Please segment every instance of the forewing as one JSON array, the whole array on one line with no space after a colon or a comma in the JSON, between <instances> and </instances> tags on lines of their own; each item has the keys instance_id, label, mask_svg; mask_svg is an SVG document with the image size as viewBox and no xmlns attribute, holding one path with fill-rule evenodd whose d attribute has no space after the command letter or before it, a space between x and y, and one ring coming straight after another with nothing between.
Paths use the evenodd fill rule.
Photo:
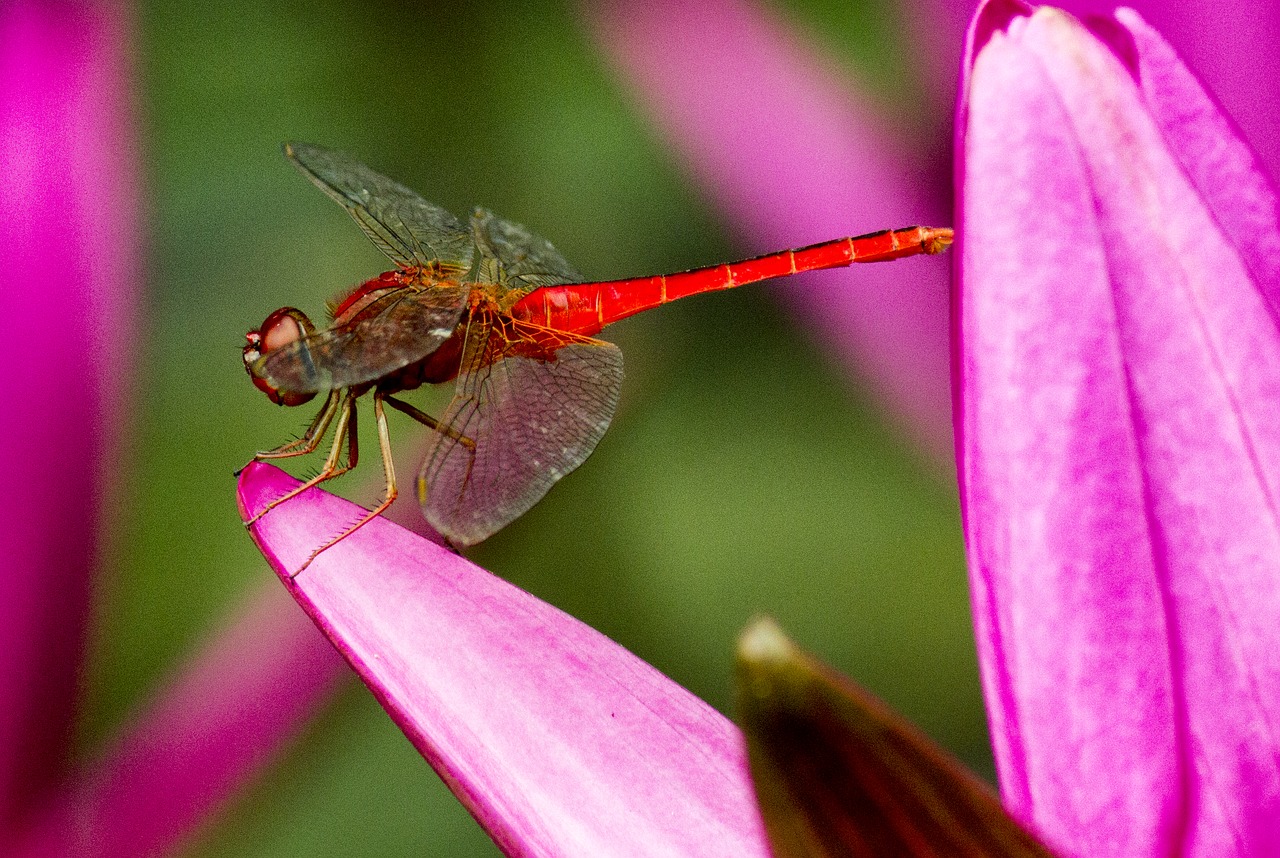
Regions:
<instances>
[{"instance_id":1,"label":"forewing","mask_svg":"<svg viewBox=\"0 0 1280 858\"><path fill-rule=\"evenodd\" d=\"M456 330L467 296L467 288L428 287L423 289L404 288L381 298L381 310L362 316L362 321L325 330L269 352L260 358L253 368L254 374L266 379L277 389L299 393L323 391L370 382L432 354Z\"/></svg>"},{"instance_id":2,"label":"forewing","mask_svg":"<svg viewBox=\"0 0 1280 858\"><path fill-rule=\"evenodd\" d=\"M308 144L290 142L284 146L285 155L317 186L346 209L378 248L398 265L406 267L436 263L464 272L470 268L474 254L472 234L454 215L426 201L410 189L382 175L343 153Z\"/></svg>"},{"instance_id":3,"label":"forewing","mask_svg":"<svg viewBox=\"0 0 1280 858\"><path fill-rule=\"evenodd\" d=\"M503 331L471 320L463 374L459 377L457 392L441 422L475 445L444 434L435 434L420 471L419 498L426 520L455 544L466 546L482 541L531 508L557 481L587 460L608 427L616 408L623 374L622 352L613 344L504 319Z\"/></svg>"},{"instance_id":4,"label":"forewing","mask_svg":"<svg viewBox=\"0 0 1280 858\"><path fill-rule=\"evenodd\" d=\"M502 219L483 209L476 209L471 218L471 228L477 253L471 275L472 280L500 285L506 289L525 293L542 286L583 282L583 277L547 240L536 235L523 226Z\"/></svg>"}]
</instances>

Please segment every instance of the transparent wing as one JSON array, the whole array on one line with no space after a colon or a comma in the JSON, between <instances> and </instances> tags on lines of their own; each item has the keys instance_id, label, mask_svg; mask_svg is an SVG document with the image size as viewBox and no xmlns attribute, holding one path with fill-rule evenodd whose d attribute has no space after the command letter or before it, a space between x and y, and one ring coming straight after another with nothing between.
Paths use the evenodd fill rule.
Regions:
<instances>
[{"instance_id":1,"label":"transparent wing","mask_svg":"<svg viewBox=\"0 0 1280 858\"><path fill-rule=\"evenodd\" d=\"M474 249L471 232L452 214L426 201L406 187L382 175L343 153L304 143L286 143L284 149L286 156L317 186L346 209L378 248L399 266L427 265L436 262L465 272L471 265Z\"/></svg>"},{"instance_id":2,"label":"transparent wing","mask_svg":"<svg viewBox=\"0 0 1280 858\"><path fill-rule=\"evenodd\" d=\"M471 217L471 229L477 253L469 279L498 285L524 294L541 286L583 282L583 277L547 240L532 233L523 226L501 219L486 210L477 208Z\"/></svg>"},{"instance_id":3,"label":"transparent wing","mask_svg":"<svg viewBox=\"0 0 1280 858\"><path fill-rule=\"evenodd\" d=\"M372 381L417 361L436 351L455 331L467 298L466 287L417 289L407 286L383 296L358 322L321 331L289 345L270 351L258 360L252 371L279 389L299 393L324 391Z\"/></svg>"},{"instance_id":4,"label":"transparent wing","mask_svg":"<svg viewBox=\"0 0 1280 858\"><path fill-rule=\"evenodd\" d=\"M456 544L469 545L482 541L531 508L560 479L587 460L611 421L617 405L623 373L622 352L612 344L515 321L480 310L469 324L463 367L455 397L441 420L453 431L474 443L473 447L448 435L435 434L419 473L419 499L427 521Z\"/></svg>"}]
</instances>

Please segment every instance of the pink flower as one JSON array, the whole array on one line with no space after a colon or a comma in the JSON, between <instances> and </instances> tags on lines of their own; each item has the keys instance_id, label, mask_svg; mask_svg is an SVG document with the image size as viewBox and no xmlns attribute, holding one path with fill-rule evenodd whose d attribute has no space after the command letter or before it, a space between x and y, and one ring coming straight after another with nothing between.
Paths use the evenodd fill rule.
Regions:
<instances>
[{"instance_id":1,"label":"pink flower","mask_svg":"<svg viewBox=\"0 0 1280 858\"><path fill-rule=\"evenodd\" d=\"M171 849L201 823L301 725L346 670L288 601L256 593L253 606L212 638L85 766L73 768L69 757L94 573L101 564L98 536L112 523L122 482L120 438L129 409L130 371L137 358L136 325L142 288L136 164L129 106L126 16L114 4L22 2L0 4L0 268L6 305L0 316L0 341L7 352L0 423L9 485L0 519L0 772L0 852L6 855L153 855Z\"/></svg>"},{"instance_id":2,"label":"pink flower","mask_svg":"<svg viewBox=\"0 0 1280 858\"><path fill-rule=\"evenodd\" d=\"M1131 10L1081 24L1060 11L1001 0L984 6L972 26L958 126L960 271L956 302L957 446L979 648L1002 789L1007 804L1065 853L1079 855L1265 855L1280 850L1280 592L1280 428L1280 224L1276 195L1256 159L1165 41Z\"/></svg>"}]
</instances>

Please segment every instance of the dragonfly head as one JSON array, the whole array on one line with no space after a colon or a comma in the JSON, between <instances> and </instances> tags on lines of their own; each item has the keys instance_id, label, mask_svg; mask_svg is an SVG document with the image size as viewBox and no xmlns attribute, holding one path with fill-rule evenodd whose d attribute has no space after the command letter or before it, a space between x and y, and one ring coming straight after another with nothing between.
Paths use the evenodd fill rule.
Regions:
<instances>
[{"instance_id":1,"label":"dragonfly head","mask_svg":"<svg viewBox=\"0 0 1280 858\"><path fill-rule=\"evenodd\" d=\"M265 393L271 401L279 405L292 406L304 404L315 396L315 392L295 392L280 390L254 371L254 366L262 356L304 338L312 333L313 327L309 319L302 311L289 307L285 307L272 312L258 329L247 333L243 354L246 369L256 387Z\"/></svg>"}]
</instances>

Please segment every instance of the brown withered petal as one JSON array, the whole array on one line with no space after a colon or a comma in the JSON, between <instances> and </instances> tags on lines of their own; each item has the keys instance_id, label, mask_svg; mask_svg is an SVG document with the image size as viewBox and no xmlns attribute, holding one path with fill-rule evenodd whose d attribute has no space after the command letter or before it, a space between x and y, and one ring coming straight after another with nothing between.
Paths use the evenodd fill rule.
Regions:
<instances>
[{"instance_id":1,"label":"brown withered petal","mask_svg":"<svg viewBox=\"0 0 1280 858\"><path fill-rule=\"evenodd\" d=\"M826 856L1047 856L1053 855L1004 811L994 791L881 702L795 646L770 619L758 619L740 637L737 655L739 721L747 738L751 771L761 811L776 858L814 858Z\"/></svg>"}]
</instances>

